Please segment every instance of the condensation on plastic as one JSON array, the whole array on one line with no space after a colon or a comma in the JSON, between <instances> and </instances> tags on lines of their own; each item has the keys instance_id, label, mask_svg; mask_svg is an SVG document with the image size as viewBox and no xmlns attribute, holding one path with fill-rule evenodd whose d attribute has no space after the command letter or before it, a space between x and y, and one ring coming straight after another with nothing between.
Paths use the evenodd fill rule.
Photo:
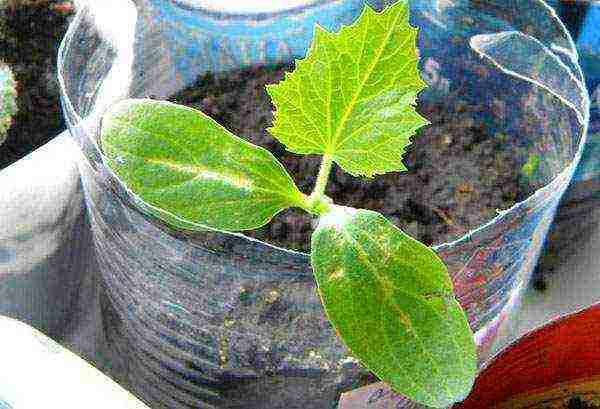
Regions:
<instances>
[{"instance_id":1,"label":"condensation on plastic","mask_svg":"<svg viewBox=\"0 0 600 409\"><path fill-rule=\"evenodd\" d=\"M219 407L240 408L334 408L340 392L359 386L367 374L348 354L325 317L314 285L308 255L277 248L243 236L215 231L206 232L176 231L148 214L142 202L128 191L105 165L97 143L100 113L110 104L123 97L166 96L184 87L191 72L179 72L177 51L187 46L170 42L192 40L168 35L164 29L177 22L158 21L150 8L122 0L119 14L105 2L93 2L78 12L62 44L59 57L59 76L65 113L71 133L79 140L87 160L79 164L104 286L103 301L105 328L115 355L110 374L155 408ZM420 27L419 44L423 73L430 86L419 98L423 100L448 100L460 89L471 102L482 102L485 109L477 118L542 160L530 183L542 187L528 198L456 241L434 247L450 268L458 296L476 333L482 364L488 358L492 344L516 307L522 290L526 286L558 204L580 158L588 121L589 103L574 44L551 8L538 0L437 1L412 0L412 23Z\"/></svg>"}]
</instances>

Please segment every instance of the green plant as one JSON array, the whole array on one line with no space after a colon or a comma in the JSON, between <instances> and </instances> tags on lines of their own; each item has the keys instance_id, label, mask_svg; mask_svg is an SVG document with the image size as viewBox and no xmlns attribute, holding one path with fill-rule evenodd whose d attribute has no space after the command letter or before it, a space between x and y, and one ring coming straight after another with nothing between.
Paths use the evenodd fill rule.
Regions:
<instances>
[{"instance_id":1,"label":"green plant","mask_svg":"<svg viewBox=\"0 0 600 409\"><path fill-rule=\"evenodd\" d=\"M102 118L101 144L108 164L134 193L143 199L157 216L178 227L240 231L259 228L287 207L301 208L320 219L311 241L311 260L321 299L331 322L348 348L365 366L400 393L426 405L444 407L468 395L476 374L476 347L465 315L454 296L452 283L443 261L427 246L411 238L375 211L337 206L325 194L333 162L352 175L367 177L405 169L401 157L415 130L429 123L414 110L418 93L426 86L419 76L416 43L417 30L409 25L407 3L399 2L380 14L368 8L357 22L336 35L317 28L309 55L279 84L267 87L277 109L271 133L293 153L323 155L314 190L309 196L301 192L281 164L268 151L239 138L199 111L167 102L151 100L124 100L112 107Z\"/></svg>"},{"instance_id":2,"label":"green plant","mask_svg":"<svg viewBox=\"0 0 600 409\"><path fill-rule=\"evenodd\" d=\"M541 157L537 154L533 153L528 156L527 162L522 166L521 170L521 174L529 179L531 179L539 167L541 162Z\"/></svg>"},{"instance_id":3,"label":"green plant","mask_svg":"<svg viewBox=\"0 0 600 409\"><path fill-rule=\"evenodd\" d=\"M0 61L0 145L6 140L7 132L11 125L13 116L17 110L16 98L17 98L16 84L12 72L8 66Z\"/></svg>"}]
</instances>

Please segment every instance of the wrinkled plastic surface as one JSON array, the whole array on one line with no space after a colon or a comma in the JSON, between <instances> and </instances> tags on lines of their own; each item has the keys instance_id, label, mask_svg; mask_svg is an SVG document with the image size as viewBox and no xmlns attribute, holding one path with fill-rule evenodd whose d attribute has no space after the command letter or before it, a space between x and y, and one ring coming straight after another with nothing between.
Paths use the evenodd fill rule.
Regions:
<instances>
[{"instance_id":1,"label":"wrinkled plastic surface","mask_svg":"<svg viewBox=\"0 0 600 409\"><path fill-rule=\"evenodd\" d=\"M99 116L110 103L127 96L167 96L183 88L202 66L189 65L183 73L178 60L189 58L184 44L172 42L191 40L167 35L165 21L157 21L153 9L123 1L119 15L94 3L77 14L60 51L60 75L66 119L72 133L80 142L87 159L79 165L103 281L104 325L116 357L110 374L155 408L207 407L280 408L288 407L325 408L335 406L340 393L367 382L366 373L349 355L326 320L317 295L307 254L286 251L241 236L218 232L198 233L173 230L146 213L143 204L129 192L104 165L97 143ZM485 362L496 335L518 303L520 293L528 281L560 199L581 156L588 120L589 102L574 45L553 11L542 2L528 0L466 1L412 1L412 22L421 28L419 41L423 74L430 86L420 99L447 100L459 89L466 90L468 100L483 101L486 110L473 119L509 136L507 148L515 144L542 158L529 183L541 188L525 200L457 241L435 247L450 269L458 297L467 312L480 348L481 362Z\"/></svg>"}]
</instances>

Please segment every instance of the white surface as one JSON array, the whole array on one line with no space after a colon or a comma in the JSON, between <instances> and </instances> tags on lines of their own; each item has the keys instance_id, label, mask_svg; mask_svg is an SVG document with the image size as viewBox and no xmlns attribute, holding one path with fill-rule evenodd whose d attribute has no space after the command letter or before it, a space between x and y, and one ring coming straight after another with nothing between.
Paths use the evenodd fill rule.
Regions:
<instances>
[{"instance_id":1,"label":"white surface","mask_svg":"<svg viewBox=\"0 0 600 409\"><path fill-rule=\"evenodd\" d=\"M0 279L3 274L19 274L29 272L39 261L48 257L57 250L61 235L68 234L68 230L81 211L79 204L84 199L78 185L79 178L76 159L79 154L79 149L69 137L59 141L54 141L44 146L0 172L0 247L7 253L0 257ZM64 226L57 230L47 226ZM8 263L2 263L3 259L8 259Z\"/></svg>"},{"instance_id":2,"label":"white surface","mask_svg":"<svg viewBox=\"0 0 600 409\"><path fill-rule=\"evenodd\" d=\"M85 207L77 163L83 157L79 147L67 131L50 142L16 163L0 172L0 314L20 320L41 330L101 368L112 363L111 352L106 346L103 329L98 296L99 279ZM0 330L0 350L4 351L6 334ZM0 358L0 374L4 369L4 364ZM57 404L49 407L62 407Z\"/></svg>"},{"instance_id":3,"label":"white surface","mask_svg":"<svg viewBox=\"0 0 600 409\"><path fill-rule=\"evenodd\" d=\"M53 408L72 409L90 408L139 409L148 409L147 406L83 360L32 328L20 322L0 316L0 331L2 335L0 353L0 397L14 409Z\"/></svg>"}]
</instances>

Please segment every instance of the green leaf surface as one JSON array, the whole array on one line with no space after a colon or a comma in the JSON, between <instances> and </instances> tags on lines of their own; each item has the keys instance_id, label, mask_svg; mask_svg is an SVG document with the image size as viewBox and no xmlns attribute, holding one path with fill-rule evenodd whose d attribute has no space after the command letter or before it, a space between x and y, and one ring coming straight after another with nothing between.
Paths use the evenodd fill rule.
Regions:
<instances>
[{"instance_id":1,"label":"green leaf surface","mask_svg":"<svg viewBox=\"0 0 600 409\"><path fill-rule=\"evenodd\" d=\"M397 392L425 405L442 408L462 399L470 392L476 373L476 349L473 336L465 315L453 294L453 286L445 265L432 250L404 233L377 212L335 206L331 212L322 217L312 237L312 263L320 294L328 316L339 335L355 357Z\"/></svg>"},{"instance_id":2,"label":"green leaf surface","mask_svg":"<svg viewBox=\"0 0 600 409\"><path fill-rule=\"evenodd\" d=\"M355 176L371 177L376 174L407 169L402 162L402 155L415 130L429 123L414 110L417 95L426 85L419 75L418 69L417 30L409 25L409 10L405 1L400 1L378 14L367 5L362 15L354 25L343 28L339 34L329 33L317 26L314 41L307 57L297 62L296 69L280 83L266 87L277 109L274 124L269 131L291 151L300 154L327 154L346 171Z\"/></svg>"},{"instance_id":3,"label":"green leaf surface","mask_svg":"<svg viewBox=\"0 0 600 409\"><path fill-rule=\"evenodd\" d=\"M275 215L288 207L304 207L305 199L281 164L266 150L237 137L200 111L168 102L144 99L122 101L110 109L102 119L101 141L102 149L108 160L108 164L129 188L147 203L158 208L157 212L163 219L174 220L164 215L170 213L183 221L229 231L238 231L257 228L267 223Z\"/></svg>"},{"instance_id":4,"label":"green leaf surface","mask_svg":"<svg viewBox=\"0 0 600 409\"><path fill-rule=\"evenodd\" d=\"M540 166L541 160L540 156L536 154L533 153L528 156L527 162L523 165L520 172L528 178L531 179Z\"/></svg>"}]
</instances>

